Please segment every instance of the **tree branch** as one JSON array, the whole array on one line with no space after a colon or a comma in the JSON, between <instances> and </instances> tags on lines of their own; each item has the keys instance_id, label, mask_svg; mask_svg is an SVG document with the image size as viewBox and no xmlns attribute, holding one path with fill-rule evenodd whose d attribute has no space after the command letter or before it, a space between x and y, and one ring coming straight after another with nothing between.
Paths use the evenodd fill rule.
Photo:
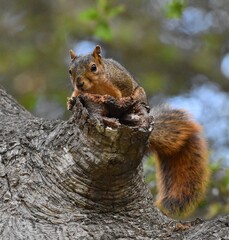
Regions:
<instances>
[{"instance_id":1,"label":"tree branch","mask_svg":"<svg viewBox=\"0 0 229 240\"><path fill-rule=\"evenodd\" d=\"M4 90L0 90L0 231L0 236L4 239L141 239L210 239L215 236L219 239L228 236L228 216L211 222L203 222L194 224L188 223L187 228L171 225L171 220L164 216L153 206L151 196L145 183L142 168L142 159L145 153L149 136L153 128L152 119L147 112L147 108L129 98L119 101L107 96L85 95L77 98L72 117L67 121L58 120L54 121L36 118L19 105Z\"/></svg>"}]
</instances>

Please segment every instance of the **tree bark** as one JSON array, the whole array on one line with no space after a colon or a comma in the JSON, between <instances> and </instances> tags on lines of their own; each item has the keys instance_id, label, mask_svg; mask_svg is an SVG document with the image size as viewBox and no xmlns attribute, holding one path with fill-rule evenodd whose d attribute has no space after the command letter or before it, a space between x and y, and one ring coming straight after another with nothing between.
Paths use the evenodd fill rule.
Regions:
<instances>
[{"instance_id":1,"label":"tree bark","mask_svg":"<svg viewBox=\"0 0 229 240\"><path fill-rule=\"evenodd\" d=\"M229 239L229 216L225 216L215 220L206 222L197 221L181 224L166 217L153 205L151 196L144 179L142 167L142 159L146 151L147 142L153 128L152 119L147 113L144 107L128 99L122 102L118 102L108 97L93 97L89 96L78 98L71 118L67 121L58 120L52 121L35 117L24 109L11 97L4 90L0 89L0 239L133 239Z\"/></svg>"}]
</instances>

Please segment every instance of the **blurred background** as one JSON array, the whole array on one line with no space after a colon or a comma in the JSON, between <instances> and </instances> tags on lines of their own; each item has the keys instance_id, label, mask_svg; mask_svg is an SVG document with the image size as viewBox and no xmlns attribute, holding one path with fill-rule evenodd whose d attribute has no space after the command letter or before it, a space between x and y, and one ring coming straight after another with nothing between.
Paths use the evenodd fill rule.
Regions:
<instances>
[{"instance_id":1,"label":"blurred background","mask_svg":"<svg viewBox=\"0 0 229 240\"><path fill-rule=\"evenodd\" d=\"M212 175L208 193L192 217L198 216L207 219L212 218L220 214L229 213L229 62L229 0L208 0L204 1L190 0L128 0L124 1L116 0L67 0L34 1L26 0L18 1L14 0L8 1L0 0L0 84L26 108L37 116L49 119L67 119L70 115L66 109L66 97L71 95L72 89L68 75L69 49L74 49L77 54L84 54L92 51L96 44L101 44L103 51L103 56L113 58L126 67L145 89L148 95L151 106L168 101L174 107L187 109L204 127L204 133L208 140L209 145L210 167L212 171ZM147 180L154 196L156 196L155 170L152 166L154 159L149 157L145 161L145 172Z\"/></svg>"}]
</instances>

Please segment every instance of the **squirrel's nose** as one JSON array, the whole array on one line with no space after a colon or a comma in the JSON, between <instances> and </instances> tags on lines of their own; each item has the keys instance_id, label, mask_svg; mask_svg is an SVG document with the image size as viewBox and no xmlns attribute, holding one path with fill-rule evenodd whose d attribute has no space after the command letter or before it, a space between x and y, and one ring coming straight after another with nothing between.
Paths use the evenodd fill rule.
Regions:
<instances>
[{"instance_id":1,"label":"squirrel's nose","mask_svg":"<svg viewBox=\"0 0 229 240\"><path fill-rule=\"evenodd\" d=\"M77 81L76 84L77 88L82 88L84 84L84 82L80 80L82 79L79 77L77 77Z\"/></svg>"}]
</instances>

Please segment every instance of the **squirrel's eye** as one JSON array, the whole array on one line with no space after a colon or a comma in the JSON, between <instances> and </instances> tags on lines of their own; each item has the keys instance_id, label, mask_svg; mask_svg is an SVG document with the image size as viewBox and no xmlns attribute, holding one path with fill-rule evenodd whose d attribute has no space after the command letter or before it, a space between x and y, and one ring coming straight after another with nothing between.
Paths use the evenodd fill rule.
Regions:
<instances>
[{"instance_id":1,"label":"squirrel's eye","mask_svg":"<svg viewBox=\"0 0 229 240\"><path fill-rule=\"evenodd\" d=\"M69 74L72 75L72 71L70 70L69 69Z\"/></svg>"},{"instance_id":2,"label":"squirrel's eye","mask_svg":"<svg viewBox=\"0 0 229 240\"><path fill-rule=\"evenodd\" d=\"M92 64L91 67L91 71L94 72L98 69L97 68L95 64Z\"/></svg>"}]
</instances>

